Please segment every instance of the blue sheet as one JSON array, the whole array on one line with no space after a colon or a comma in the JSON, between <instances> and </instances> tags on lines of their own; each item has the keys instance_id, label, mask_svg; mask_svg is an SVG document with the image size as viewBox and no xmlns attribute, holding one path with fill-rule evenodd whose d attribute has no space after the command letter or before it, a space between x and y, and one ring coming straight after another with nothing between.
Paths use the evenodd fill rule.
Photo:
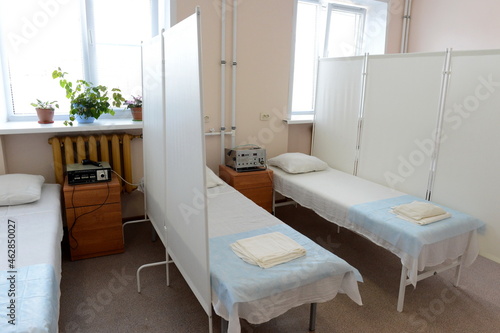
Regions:
<instances>
[{"instance_id":1,"label":"blue sheet","mask_svg":"<svg viewBox=\"0 0 500 333\"><path fill-rule=\"evenodd\" d=\"M410 203L414 201L426 201L422 199L408 194L398 197L366 203L355 205L350 208L348 214L348 219L352 222L370 232L380 237L396 247L414 257L418 257L423 246L427 244L432 244L475 230L483 228L486 225L478 219L461 212L434 203L453 215L452 217L433 223L425 225L419 225L405 220L398 217L390 211L392 207L402 204Z\"/></svg>"},{"instance_id":2,"label":"blue sheet","mask_svg":"<svg viewBox=\"0 0 500 333\"><path fill-rule=\"evenodd\" d=\"M351 271L355 273L358 281L362 281L361 275L356 269L344 261L285 224L274 226L241 233L217 237L210 239L210 260L211 282L213 289L228 310L233 308L232 305L238 302L248 302L277 294L281 292L316 282L329 276L344 274ZM230 244L240 239L278 231L294 240L306 249L306 255L295 260L266 269L246 263L231 250Z\"/></svg>"},{"instance_id":3,"label":"blue sheet","mask_svg":"<svg viewBox=\"0 0 500 333\"><path fill-rule=\"evenodd\" d=\"M23 267L15 270L16 273L10 273L7 271L0 271L0 306L1 310L0 319L0 332L4 333L13 332L57 332L59 312L59 288L54 270L52 266L47 263ZM11 281L15 283L15 288L11 288ZM11 301L13 299L15 308L12 309ZM12 291L15 291L15 296L8 293Z\"/></svg>"}]
</instances>

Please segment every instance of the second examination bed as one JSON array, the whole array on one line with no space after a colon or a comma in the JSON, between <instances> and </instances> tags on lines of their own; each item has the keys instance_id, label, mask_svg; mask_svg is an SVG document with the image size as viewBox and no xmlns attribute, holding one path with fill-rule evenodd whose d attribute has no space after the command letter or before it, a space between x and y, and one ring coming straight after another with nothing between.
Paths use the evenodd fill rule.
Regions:
<instances>
[{"instance_id":1,"label":"second examination bed","mask_svg":"<svg viewBox=\"0 0 500 333\"><path fill-rule=\"evenodd\" d=\"M397 310L402 311L403 307L405 287L410 284L416 285L418 281L446 269L456 267L456 284L458 284L460 270L463 265L470 265L476 258L479 252L477 232L485 226L483 222L466 214L447 207L443 207L447 212L451 213L451 217L432 224L420 225L400 219L390 212L392 207L416 201L425 201L419 198L328 167L324 162L312 156L291 153L279 156L275 159L269 159L274 175L274 187L275 191L307 208L312 210L327 220L362 235L376 244L390 251L401 259L402 269Z\"/></svg>"}]
</instances>

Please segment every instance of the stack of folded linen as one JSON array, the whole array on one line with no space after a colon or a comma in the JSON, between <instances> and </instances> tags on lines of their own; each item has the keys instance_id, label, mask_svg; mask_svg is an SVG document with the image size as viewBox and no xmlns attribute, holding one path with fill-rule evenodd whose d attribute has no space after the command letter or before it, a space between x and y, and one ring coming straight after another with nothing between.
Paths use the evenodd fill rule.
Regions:
<instances>
[{"instance_id":1,"label":"stack of folded linen","mask_svg":"<svg viewBox=\"0 0 500 333\"><path fill-rule=\"evenodd\" d=\"M401 218L411 222L416 223L420 225L424 225L442 220L451 217L451 214L447 212L442 208L428 202L416 201L407 204L403 204L392 208L392 212Z\"/></svg>"},{"instance_id":2,"label":"stack of folded linen","mask_svg":"<svg viewBox=\"0 0 500 333\"><path fill-rule=\"evenodd\" d=\"M264 268L268 268L287 262L305 255L306 251L302 246L290 238L279 232L273 232L239 240L234 243L230 244L233 252L246 262Z\"/></svg>"}]
</instances>

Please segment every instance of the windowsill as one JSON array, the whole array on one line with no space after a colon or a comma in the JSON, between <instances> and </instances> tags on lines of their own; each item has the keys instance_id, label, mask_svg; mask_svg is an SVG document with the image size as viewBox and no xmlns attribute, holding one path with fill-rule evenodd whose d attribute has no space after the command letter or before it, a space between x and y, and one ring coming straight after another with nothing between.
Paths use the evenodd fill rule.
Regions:
<instances>
[{"instance_id":1,"label":"windowsill","mask_svg":"<svg viewBox=\"0 0 500 333\"><path fill-rule=\"evenodd\" d=\"M312 124L313 122L314 116L312 115L294 115L290 118L292 119L286 119L283 121L290 125L299 124Z\"/></svg>"},{"instance_id":2,"label":"windowsill","mask_svg":"<svg viewBox=\"0 0 500 333\"><path fill-rule=\"evenodd\" d=\"M65 126L63 121L56 121L51 124L40 124L36 121L32 121L6 122L0 123L0 135L21 134L53 133L66 132L99 131L127 130L132 129L142 129L143 125L142 121L134 121L130 118L123 119L117 118L115 119L110 118L106 119L99 119L91 124L79 124L75 121L73 126Z\"/></svg>"}]
</instances>

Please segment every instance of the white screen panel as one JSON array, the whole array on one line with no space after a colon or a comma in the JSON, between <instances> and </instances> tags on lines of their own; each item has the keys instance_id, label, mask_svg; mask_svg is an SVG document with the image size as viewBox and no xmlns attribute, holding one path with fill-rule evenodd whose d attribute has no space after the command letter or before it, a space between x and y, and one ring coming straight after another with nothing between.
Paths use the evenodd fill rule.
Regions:
<instances>
[{"instance_id":1,"label":"white screen panel","mask_svg":"<svg viewBox=\"0 0 500 333\"><path fill-rule=\"evenodd\" d=\"M167 249L179 270L207 313L211 315L211 294L208 252L207 209L205 199L205 151L203 129L203 112L202 107L200 49L199 22L199 14L195 14L164 32L165 58L166 162L166 199Z\"/></svg>"},{"instance_id":2,"label":"white screen panel","mask_svg":"<svg viewBox=\"0 0 500 333\"><path fill-rule=\"evenodd\" d=\"M500 221L497 209L500 197L500 132L498 128L500 124L500 51L485 51L483 52L453 52L451 62L451 78L445 111L443 126L443 139L440 149L432 200L463 211L481 219L487 224L486 233L480 240L481 254L500 263Z\"/></svg>"},{"instance_id":3,"label":"white screen panel","mask_svg":"<svg viewBox=\"0 0 500 333\"><path fill-rule=\"evenodd\" d=\"M328 163L333 168L349 173L353 172L356 147L357 130L361 91L363 57L354 57L350 58L338 58L320 59L318 67L318 77L312 154Z\"/></svg>"},{"instance_id":4,"label":"white screen panel","mask_svg":"<svg viewBox=\"0 0 500 333\"><path fill-rule=\"evenodd\" d=\"M165 167L166 163L165 156L166 143L164 125L163 78L163 50L162 37L160 34L149 41L144 43L142 48L143 62L142 74L143 76L143 135L144 173L146 204L146 212L164 245L165 243Z\"/></svg>"},{"instance_id":5,"label":"white screen panel","mask_svg":"<svg viewBox=\"0 0 500 333\"><path fill-rule=\"evenodd\" d=\"M360 149L358 176L420 197L425 197L430 167L434 139L438 120L442 73L445 60L445 53L431 53L427 54L411 54L369 57L364 117Z\"/></svg>"}]
</instances>

